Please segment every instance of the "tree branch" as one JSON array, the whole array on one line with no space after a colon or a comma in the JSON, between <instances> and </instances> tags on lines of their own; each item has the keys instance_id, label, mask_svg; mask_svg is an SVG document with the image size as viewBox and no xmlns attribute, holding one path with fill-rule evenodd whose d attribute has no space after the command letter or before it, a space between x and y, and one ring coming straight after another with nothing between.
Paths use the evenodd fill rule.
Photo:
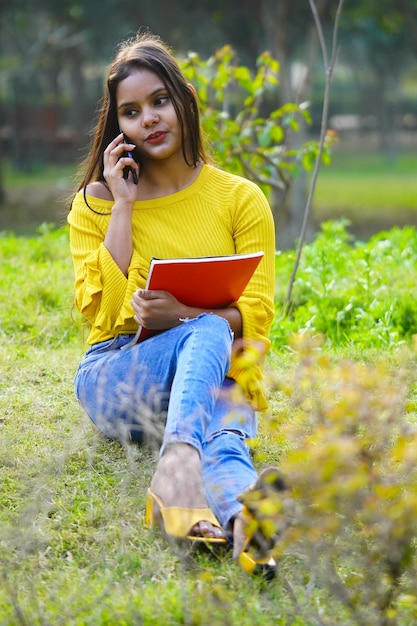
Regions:
<instances>
[{"instance_id":1,"label":"tree branch","mask_svg":"<svg viewBox=\"0 0 417 626\"><path fill-rule=\"evenodd\" d=\"M329 61L326 44L320 20L314 0L309 0L310 5L316 26L322 53L323 62L326 74L326 79L323 103L319 144L317 157L312 177L303 220L297 252L296 258L290 280L286 298L283 306L282 315L286 316L290 310L293 286L300 261L307 227L320 166L327 129L330 94L330 90L337 56L337 40L339 23L344 1L345 0L339 0L334 23L333 30L331 53L330 63Z\"/></svg>"},{"instance_id":2,"label":"tree branch","mask_svg":"<svg viewBox=\"0 0 417 626\"><path fill-rule=\"evenodd\" d=\"M250 164L244 157L242 151L236 151L235 154L242 166L250 176L248 177L260 184L266 185L278 191L283 192L289 187L289 183L284 176L282 172L278 170L277 173L279 180L275 179L271 177L267 178L262 176L257 169L252 168ZM272 165L276 169L278 168L272 159L270 159L258 148L253 150L248 148L247 152L250 154L256 154Z\"/></svg>"}]
</instances>

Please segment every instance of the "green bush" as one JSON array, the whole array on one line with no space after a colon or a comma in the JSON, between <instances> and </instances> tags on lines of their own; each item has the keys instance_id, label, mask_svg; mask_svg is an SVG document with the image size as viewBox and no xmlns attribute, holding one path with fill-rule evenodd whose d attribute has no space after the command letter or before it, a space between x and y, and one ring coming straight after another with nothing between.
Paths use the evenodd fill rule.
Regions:
<instances>
[{"instance_id":1,"label":"green bush","mask_svg":"<svg viewBox=\"0 0 417 626\"><path fill-rule=\"evenodd\" d=\"M417 233L413 227L397 228L373 236L368 242L355 242L346 229L348 222L343 220L335 222L326 222L312 244L305 246L294 286L290 315L284 318L281 314L294 258L294 251L277 255L277 313L272 332L272 338L275 349L287 344L292 333L304 330L321 333L332 347L354 344L358 348L390 347L408 341L417 331L417 300L415 296L415 283L417 272Z\"/></svg>"},{"instance_id":2,"label":"green bush","mask_svg":"<svg viewBox=\"0 0 417 626\"><path fill-rule=\"evenodd\" d=\"M284 497L270 503L271 519L281 519L282 534L275 553L285 571L287 583L293 589L304 588L303 599L298 599L299 610L314 623L331 623L318 621L321 612L311 613L314 593L319 589L327 594L326 608L330 604L346 617L337 623L373 625L412 624L417 618L417 595L414 587L417 574L417 430L411 397L416 359L414 352L403 350L389 361L383 356L371 364L358 363L346 358L336 360L323 352L317 339L306 334L295 336L292 347L297 356L293 371L275 378L275 388L285 401L275 413L268 432L284 452L280 465L289 489Z\"/></svg>"}]
</instances>

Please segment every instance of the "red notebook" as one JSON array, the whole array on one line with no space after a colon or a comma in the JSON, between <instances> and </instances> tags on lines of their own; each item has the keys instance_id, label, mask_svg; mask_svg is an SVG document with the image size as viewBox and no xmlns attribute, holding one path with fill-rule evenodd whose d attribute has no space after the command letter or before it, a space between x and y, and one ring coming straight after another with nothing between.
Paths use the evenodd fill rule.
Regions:
<instances>
[{"instance_id":1,"label":"red notebook","mask_svg":"<svg viewBox=\"0 0 417 626\"><path fill-rule=\"evenodd\" d=\"M240 297L265 253L261 252L225 256L166 259L152 258L147 281L145 289L153 290L165 290L169 292L185 305L208 309L225 308ZM124 346L126 348L161 332L140 327L132 340Z\"/></svg>"}]
</instances>

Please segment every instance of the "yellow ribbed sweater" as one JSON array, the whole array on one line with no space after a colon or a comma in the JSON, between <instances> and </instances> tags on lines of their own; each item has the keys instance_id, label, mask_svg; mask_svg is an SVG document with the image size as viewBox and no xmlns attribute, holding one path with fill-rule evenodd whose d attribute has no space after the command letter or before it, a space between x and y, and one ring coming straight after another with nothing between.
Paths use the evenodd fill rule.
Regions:
<instances>
[{"instance_id":1,"label":"yellow ribbed sweater","mask_svg":"<svg viewBox=\"0 0 417 626\"><path fill-rule=\"evenodd\" d=\"M131 299L134 291L145 287L151 256L163 258L226 255L263 250L265 255L240 299L234 304L240 309L243 325L243 340L259 343L267 350L270 344L268 336L274 313L274 260L275 256L274 227L270 208L263 193L254 183L209 165L203 165L201 172L194 183L185 189L165 197L136 202L133 211L133 252L127 277L121 271L103 244L109 221L113 202L87 196L88 207L81 192L75 196L68 218L70 229L70 241L75 273L75 305L91 325L88 343L93 344L121 334L137 332L137 324L134 320ZM242 387L247 396L258 409L267 408L261 383L262 375L261 362L251 364L249 359L233 357L229 373Z\"/></svg>"}]
</instances>

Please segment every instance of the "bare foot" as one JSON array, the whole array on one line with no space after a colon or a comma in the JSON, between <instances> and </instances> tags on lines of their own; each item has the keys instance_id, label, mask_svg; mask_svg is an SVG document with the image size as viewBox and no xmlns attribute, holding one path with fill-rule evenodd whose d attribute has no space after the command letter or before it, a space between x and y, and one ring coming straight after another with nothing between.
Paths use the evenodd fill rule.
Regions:
<instances>
[{"instance_id":1,"label":"bare foot","mask_svg":"<svg viewBox=\"0 0 417 626\"><path fill-rule=\"evenodd\" d=\"M200 460L198 451L189 444L182 443L170 444L158 463L156 471L151 482L151 489L161 500L165 507L182 507L191 509L208 508L202 484ZM203 520L190 529L195 535L206 537L224 537L221 529L215 526L208 521Z\"/></svg>"}]
</instances>

